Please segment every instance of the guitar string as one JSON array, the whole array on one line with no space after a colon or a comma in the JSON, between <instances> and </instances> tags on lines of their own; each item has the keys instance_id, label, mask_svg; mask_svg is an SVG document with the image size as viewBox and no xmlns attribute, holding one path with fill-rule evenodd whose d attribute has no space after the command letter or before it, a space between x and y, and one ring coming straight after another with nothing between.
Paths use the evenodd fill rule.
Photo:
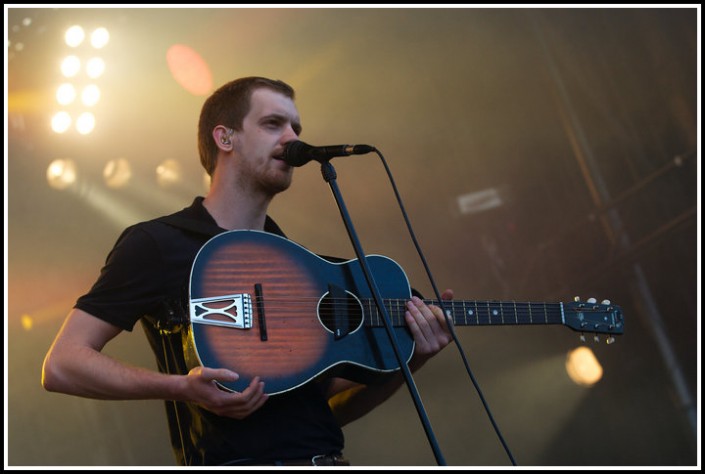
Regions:
<instances>
[{"instance_id":1,"label":"guitar string","mask_svg":"<svg viewBox=\"0 0 705 474\"><path fill-rule=\"evenodd\" d=\"M560 307L561 303L505 302L481 301L469 303L456 301L451 311L454 323L458 324L467 323L468 319L475 320L476 325L526 324L543 322L548 323L558 323L562 322ZM310 307L312 303L318 303L321 298L313 297L270 297L264 298L255 298L256 301L267 300L269 309L289 309L293 307ZM400 298L389 298L383 300L398 320L406 310L405 304L406 299ZM372 306L371 299L362 299L363 311L371 318L375 318L378 323L382 319L379 310ZM323 304L323 309L341 302L346 303L351 300L345 298L328 298ZM426 300L427 303L436 303L432 300ZM532 309L532 305L541 309Z\"/></svg>"},{"instance_id":2,"label":"guitar string","mask_svg":"<svg viewBox=\"0 0 705 474\"><path fill-rule=\"evenodd\" d=\"M460 309L467 310L468 308L474 311L481 312L498 311L511 313L534 312L553 312L560 311L563 303L504 302L501 303L490 301L479 301L468 303L456 302L451 309L457 311ZM374 302L370 299L366 298L361 300L352 300L345 298L326 298L325 300L315 297L275 297L270 296L263 298L254 298L255 301L265 301L268 303L279 303L308 305L321 302L328 305L334 304L355 302L359 301L364 305L369 305ZM391 306L405 307L406 299L402 298L390 298L382 300ZM588 312L602 309L598 306L594 305L590 307L581 308L581 311ZM428 304L439 305L435 300L423 300Z\"/></svg>"}]
</instances>

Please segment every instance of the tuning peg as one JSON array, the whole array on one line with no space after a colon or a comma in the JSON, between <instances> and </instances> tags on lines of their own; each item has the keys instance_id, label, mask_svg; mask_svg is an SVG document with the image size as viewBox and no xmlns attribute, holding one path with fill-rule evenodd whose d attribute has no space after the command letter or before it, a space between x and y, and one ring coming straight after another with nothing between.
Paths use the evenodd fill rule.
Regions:
<instances>
[{"instance_id":1,"label":"tuning peg","mask_svg":"<svg viewBox=\"0 0 705 474\"><path fill-rule=\"evenodd\" d=\"M614 336L610 336L606 339L606 343L609 344L611 344L615 342L616 340Z\"/></svg>"},{"instance_id":2,"label":"tuning peg","mask_svg":"<svg viewBox=\"0 0 705 474\"><path fill-rule=\"evenodd\" d=\"M596 303L596 298L590 298L586 301L590 304L592 304Z\"/></svg>"},{"instance_id":3,"label":"tuning peg","mask_svg":"<svg viewBox=\"0 0 705 474\"><path fill-rule=\"evenodd\" d=\"M599 343L599 335L595 334L593 338L594 342Z\"/></svg>"},{"instance_id":4,"label":"tuning peg","mask_svg":"<svg viewBox=\"0 0 705 474\"><path fill-rule=\"evenodd\" d=\"M575 296L574 298L574 302L580 302L580 298L579 296Z\"/></svg>"},{"instance_id":5,"label":"tuning peg","mask_svg":"<svg viewBox=\"0 0 705 474\"><path fill-rule=\"evenodd\" d=\"M586 343L586 338L583 332L582 334L581 332L580 337L580 341L584 343L585 341Z\"/></svg>"},{"instance_id":6,"label":"tuning peg","mask_svg":"<svg viewBox=\"0 0 705 474\"><path fill-rule=\"evenodd\" d=\"M611 304L610 300L606 299L601 302L602 305L609 305Z\"/></svg>"}]
</instances>

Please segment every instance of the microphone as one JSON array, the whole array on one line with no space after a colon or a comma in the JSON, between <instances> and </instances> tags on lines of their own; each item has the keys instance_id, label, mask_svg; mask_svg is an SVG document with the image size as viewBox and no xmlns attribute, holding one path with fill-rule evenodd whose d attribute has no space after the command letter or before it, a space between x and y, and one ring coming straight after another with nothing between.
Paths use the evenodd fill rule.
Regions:
<instances>
[{"instance_id":1,"label":"microphone","mask_svg":"<svg viewBox=\"0 0 705 474\"><path fill-rule=\"evenodd\" d=\"M313 146L301 141L296 140L288 143L285 148L284 153L281 159L291 166L297 167L305 164L312 160L318 161L322 163L334 157L362 154L366 154L375 151L375 147L368 145L343 145L321 146Z\"/></svg>"}]
</instances>

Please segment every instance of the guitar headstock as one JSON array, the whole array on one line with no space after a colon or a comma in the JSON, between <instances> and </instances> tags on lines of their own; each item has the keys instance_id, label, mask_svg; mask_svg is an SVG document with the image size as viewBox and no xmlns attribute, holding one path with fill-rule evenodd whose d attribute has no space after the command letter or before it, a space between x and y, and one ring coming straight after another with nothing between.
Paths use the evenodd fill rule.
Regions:
<instances>
[{"instance_id":1,"label":"guitar headstock","mask_svg":"<svg viewBox=\"0 0 705 474\"><path fill-rule=\"evenodd\" d=\"M607 340L608 344L614 342L614 335L621 335L624 331L624 322L621 308L617 305L611 304L609 300L605 300L598 304L595 298L590 298L583 303L578 296L574 301L569 303L562 303L564 310L565 325L573 329L582 333L594 333L595 342L599 340L598 334L606 334L610 335ZM584 342L584 334L580 337Z\"/></svg>"}]
</instances>

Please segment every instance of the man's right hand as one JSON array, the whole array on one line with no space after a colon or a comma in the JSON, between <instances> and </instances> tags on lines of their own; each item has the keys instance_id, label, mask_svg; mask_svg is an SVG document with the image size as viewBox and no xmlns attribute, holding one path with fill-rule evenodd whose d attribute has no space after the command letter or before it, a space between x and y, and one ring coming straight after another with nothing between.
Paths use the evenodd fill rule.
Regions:
<instances>
[{"instance_id":1,"label":"man's right hand","mask_svg":"<svg viewBox=\"0 0 705 474\"><path fill-rule=\"evenodd\" d=\"M237 373L227 369L216 369L204 367L196 367L190 371L186 378L188 386L188 392L193 394L193 401L208 410L218 415L239 419L244 419L262 406L267 401L268 396L264 391L264 384L259 377L255 377L246 389L241 392L228 391L220 387L215 381L219 380L224 382L237 380L239 377Z\"/></svg>"}]
</instances>

